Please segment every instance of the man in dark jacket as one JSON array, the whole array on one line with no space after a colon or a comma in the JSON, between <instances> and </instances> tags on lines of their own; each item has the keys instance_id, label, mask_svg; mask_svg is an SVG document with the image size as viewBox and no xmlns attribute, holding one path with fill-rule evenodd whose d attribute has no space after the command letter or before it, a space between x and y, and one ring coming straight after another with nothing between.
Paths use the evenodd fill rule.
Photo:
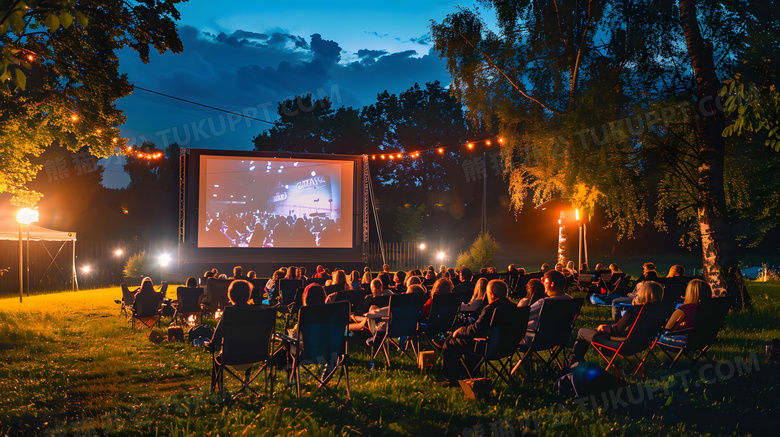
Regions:
<instances>
[{"instance_id":1,"label":"man in dark jacket","mask_svg":"<svg viewBox=\"0 0 780 437\"><path fill-rule=\"evenodd\" d=\"M443 352L443 375L446 380L442 381L442 386L456 386L459 379L463 379L467 373L460 361L461 356L464 356L467 365L473 368L476 363L477 357L466 354L474 352L476 342L474 338L484 337L488 334L494 311L501 307L514 307L515 305L507 298L508 290L507 284L500 280L491 280L487 287L487 293L488 305L484 308L476 321L471 325L457 329L444 343Z\"/></svg>"}]
</instances>

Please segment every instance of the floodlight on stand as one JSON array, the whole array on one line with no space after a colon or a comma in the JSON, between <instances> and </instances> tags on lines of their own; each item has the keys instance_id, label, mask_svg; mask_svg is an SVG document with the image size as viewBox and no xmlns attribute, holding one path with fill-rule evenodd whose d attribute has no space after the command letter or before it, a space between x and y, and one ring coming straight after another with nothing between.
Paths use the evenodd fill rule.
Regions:
<instances>
[{"instance_id":1,"label":"floodlight on stand","mask_svg":"<svg viewBox=\"0 0 780 437\"><path fill-rule=\"evenodd\" d=\"M91 271L91 266L89 265L83 265L81 269L83 274L89 274Z\"/></svg>"},{"instance_id":2,"label":"floodlight on stand","mask_svg":"<svg viewBox=\"0 0 780 437\"><path fill-rule=\"evenodd\" d=\"M440 260L440 261L445 259L446 254L442 251L437 254L437 259Z\"/></svg>"},{"instance_id":3,"label":"floodlight on stand","mask_svg":"<svg viewBox=\"0 0 780 437\"><path fill-rule=\"evenodd\" d=\"M160 265L164 267L168 265L170 263L171 259L170 255L168 254L161 254L159 258Z\"/></svg>"},{"instance_id":4,"label":"floodlight on stand","mask_svg":"<svg viewBox=\"0 0 780 437\"><path fill-rule=\"evenodd\" d=\"M29 208L23 208L18 211L16 218L18 222L21 224L29 225L39 220L39 211Z\"/></svg>"},{"instance_id":5,"label":"floodlight on stand","mask_svg":"<svg viewBox=\"0 0 780 437\"><path fill-rule=\"evenodd\" d=\"M120 248L119 248L114 251L114 255L117 257L121 257L124 253L124 251Z\"/></svg>"},{"instance_id":6,"label":"floodlight on stand","mask_svg":"<svg viewBox=\"0 0 780 437\"><path fill-rule=\"evenodd\" d=\"M426 249L426 245L425 243L421 243L419 246L420 251L421 250L425 250Z\"/></svg>"}]
</instances>

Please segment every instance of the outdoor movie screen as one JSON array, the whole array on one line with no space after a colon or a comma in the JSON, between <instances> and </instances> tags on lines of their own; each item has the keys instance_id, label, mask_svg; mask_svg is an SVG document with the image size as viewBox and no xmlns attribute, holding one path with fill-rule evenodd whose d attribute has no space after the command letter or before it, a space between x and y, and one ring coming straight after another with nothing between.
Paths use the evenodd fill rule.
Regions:
<instances>
[{"instance_id":1,"label":"outdoor movie screen","mask_svg":"<svg viewBox=\"0 0 780 437\"><path fill-rule=\"evenodd\" d=\"M200 155L198 234L198 248L351 248L353 244L353 221L355 161L275 158L254 158L234 156Z\"/></svg>"}]
</instances>

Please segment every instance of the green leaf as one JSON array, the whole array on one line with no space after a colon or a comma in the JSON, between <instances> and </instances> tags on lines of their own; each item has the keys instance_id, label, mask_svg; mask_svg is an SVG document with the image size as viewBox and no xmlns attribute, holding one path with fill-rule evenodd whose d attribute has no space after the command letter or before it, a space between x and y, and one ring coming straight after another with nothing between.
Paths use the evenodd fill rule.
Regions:
<instances>
[{"instance_id":1,"label":"green leaf","mask_svg":"<svg viewBox=\"0 0 780 437\"><path fill-rule=\"evenodd\" d=\"M60 13L59 18L60 23L62 27L66 29L69 28L73 21L73 15L68 12L64 11Z\"/></svg>"},{"instance_id":2,"label":"green leaf","mask_svg":"<svg viewBox=\"0 0 780 437\"><path fill-rule=\"evenodd\" d=\"M88 19L82 12L78 11L74 11L74 14L79 25L82 27L86 28L88 25Z\"/></svg>"},{"instance_id":3,"label":"green leaf","mask_svg":"<svg viewBox=\"0 0 780 437\"><path fill-rule=\"evenodd\" d=\"M52 13L47 15L43 22L49 30L50 34L56 31L59 27L60 23L59 18L54 14Z\"/></svg>"},{"instance_id":4,"label":"green leaf","mask_svg":"<svg viewBox=\"0 0 780 437\"><path fill-rule=\"evenodd\" d=\"M23 18L23 15L21 11L13 12L8 18L9 23L12 30L15 35L21 36L24 32L26 28L26 24Z\"/></svg>"},{"instance_id":5,"label":"green leaf","mask_svg":"<svg viewBox=\"0 0 780 437\"><path fill-rule=\"evenodd\" d=\"M13 77L12 79L13 81L19 89L24 90L26 86L26 76L22 70L21 68L15 68L13 71Z\"/></svg>"}]
</instances>

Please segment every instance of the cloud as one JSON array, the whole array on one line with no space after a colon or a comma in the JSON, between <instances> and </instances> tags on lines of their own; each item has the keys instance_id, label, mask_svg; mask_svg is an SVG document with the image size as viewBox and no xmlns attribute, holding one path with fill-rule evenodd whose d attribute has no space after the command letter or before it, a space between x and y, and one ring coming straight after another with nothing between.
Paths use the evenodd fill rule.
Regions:
<instances>
[{"instance_id":1,"label":"cloud","mask_svg":"<svg viewBox=\"0 0 780 437\"><path fill-rule=\"evenodd\" d=\"M418 44L425 45L430 45L431 40L431 36L429 34L425 34L421 36L416 38L411 38L410 41Z\"/></svg>"},{"instance_id":2,"label":"cloud","mask_svg":"<svg viewBox=\"0 0 780 437\"><path fill-rule=\"evenodd\" d=\"M321 96L324 91L337 106L345 105L358 108L374 103L377 95L385 90L397 94L417 83L439 81L449 83L444 61L431 51L421 54L413 50L397 51L360 49L348 62L343 60L345 53L338 42L326 39L316 32L307 38L295 35L284 29L269 29L262 32L239 30L229 34L213 34L201 32L190 26L182 26L179 33L185 48L181 54L152 54L150 64L142 64L135 53L128 50L120 53L121 69L137 86L222 109L274 121L276 104L285 99L309 93ZM122 128L126 135L132 135L136 144L146 139L160 145L175 140L183 146L201 148L252 149L251 139L268 128L269 124L247 119L234 120L229 128L223 129L225 113L137 90L132 95L119 101L118 106L125 111L127 122ZM178 138L163 132L179 132ZM190 135L184 135L185 128L190 130ZM211 130L202 127L211 123Z\"/></svg>"},{"instance_id":3,"label":"cloud","mask_svg":"<svg viewBox=\"0 0 780 437\"><path fill-rule=\"evenodd\" d=\"M358 57L364 65L370 65L376 62L376 60L380 57L388 54L389 52L385 50L374 50L362 49L357 52Z\"/></svg>"}]
</instances>

